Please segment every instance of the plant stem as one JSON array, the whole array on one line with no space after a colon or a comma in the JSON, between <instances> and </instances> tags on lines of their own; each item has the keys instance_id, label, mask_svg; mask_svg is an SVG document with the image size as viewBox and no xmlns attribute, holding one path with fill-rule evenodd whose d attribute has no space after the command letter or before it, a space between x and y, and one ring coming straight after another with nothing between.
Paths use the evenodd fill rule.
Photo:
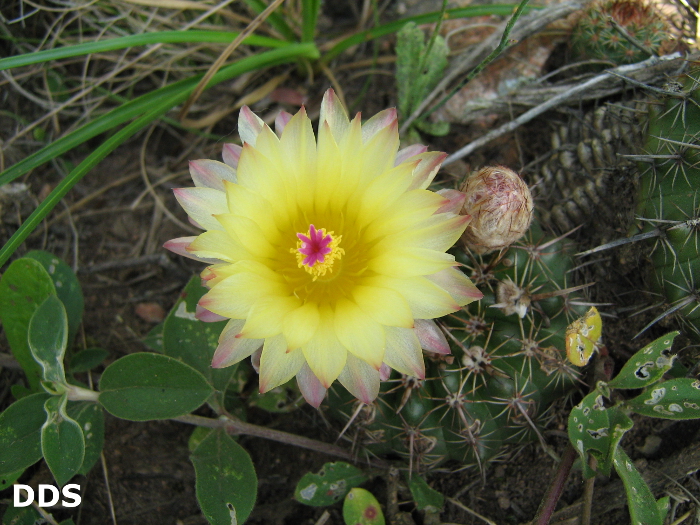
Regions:
<instances>
[{"instance_id":1,"label":"plant stem","mask_svg":"<svg viewBox=\"0 0 700 525\"><path fill-rule=\"evenodd\" d=\"M566 449L559 464L556 474L552 481L532 523L534 525L548 525L557 503L563 491L565 483L569 475L577 454L573 447L570 443Z\"/></svg>"},{"instance_id":2,"label":"plant stem","mask_svg":"<svg viewBox=\"0 0 700 525\"><path fill-rule=\"evenodd\" d=\"M174 421L210 428L225 428L228 433L254 436L311 450L335 456L351 461L357 460L350 452L338 446L294 434L276 430L244 422L236 418L225 416L215 419L190 414L173 418ZM383 467L387 466L382 460L374 459L371 464L376 467Z\"/></svg>"}]
</instances>

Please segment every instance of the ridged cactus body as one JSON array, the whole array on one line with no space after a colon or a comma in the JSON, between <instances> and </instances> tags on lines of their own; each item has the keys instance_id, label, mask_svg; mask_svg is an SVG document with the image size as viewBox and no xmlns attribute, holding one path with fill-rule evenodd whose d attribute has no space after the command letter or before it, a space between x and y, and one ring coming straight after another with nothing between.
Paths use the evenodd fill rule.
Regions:
<instances>
[{"instance_id":1,"label":"ridged cactus body","mask_svg":"<svg viewBox=\"0 0 700 525\"><path fill-rule=\"evenodd\" d=\"M468 255L460 250L457 257L485 295L483 299L442 320L452 347L452 356L428 355L426 379L422 381L396 375L383 384L382 391L372 406L362 406L339 388L329 395L328 414L343 424L351 422L344 436L355 444L358 453L404 457L411 468L418 469L436 465L450 459L465 465L482 466L501 452L503 444L537 440L551 402L570 391L578 378L578 369L566 361L564 338L567 325L585 311L566 290L570 283L569 271L573 268L571 243L564 239L547 239L535 223L526 237L506 251L480 256Z\"/></svg>"},{"instance_id":2,"label":"ridged cactus body","mask_svg":"<svg viewBox=\"0 0 700 525\"><path fill-rule=\"evenodd\" d=\"M671 311L679 312L695 338L700 340L700 243L698 237L700 230L700 89L694 74L689 74L676 94L650 106L647 137L640 166L641 176L638 197L637 216L643 219L640 224L643 232L654 234L651 257L655 275L654 283L656 292L662 293Z\"/></svg>"}]
</instances>

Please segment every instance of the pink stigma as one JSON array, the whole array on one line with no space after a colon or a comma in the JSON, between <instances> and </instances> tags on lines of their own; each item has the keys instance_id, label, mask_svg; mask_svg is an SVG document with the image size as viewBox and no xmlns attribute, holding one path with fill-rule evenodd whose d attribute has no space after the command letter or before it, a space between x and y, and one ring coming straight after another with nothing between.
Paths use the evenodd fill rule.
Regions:
<instances>
[{"instance_id":1,"label":"pink stigma","mask_svg":"<svg viewBox=\"0 0 700 525\"><path fill-rule=\"evenodd\" d=\"M302 254L306 256L303 260L303 264L312 267L317 263L324 263L326 255L330 254L332 250L330 244L333 239L329 233L324 236L324 232L316 229L312 223L309 228L309 237L297 232L297 236L303 245L297 250Z\"/></svg>"}]
</instances>

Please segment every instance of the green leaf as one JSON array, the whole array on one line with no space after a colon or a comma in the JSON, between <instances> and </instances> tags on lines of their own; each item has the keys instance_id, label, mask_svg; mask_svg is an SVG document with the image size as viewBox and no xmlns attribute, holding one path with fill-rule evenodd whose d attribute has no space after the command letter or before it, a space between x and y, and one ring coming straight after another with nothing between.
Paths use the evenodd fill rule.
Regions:
<instances>
[{"instance_id":1,"label":"green leaf","mask_svg":"<svg viewBox=\"0 0 700 525\"><path fill-rule=\"evenodd\" d=\"M41 446L41 429L46 419L44 404L49 396L44 393L36 393L23 398L10 405L0 416L0 475L4 475L25 469L35 463L42 457Z\"/></svg>"},{"instance_id":2,"label":"green leaf","mask_svg":"<svg viewBox=\"0 0 700 525\"><path fill-rule=\"evenodd\" d=\"M211 367L211 362L218 343L218 339L227 321L208 323L199 320L195 318L196 307L198 302L207 291L201 284L201 277L193 276L184 289L180 297L164 321L163 332L163 348L164 354L182 361L198 371L220 392L224 393L238 366L233 366L221 369L215 369Z\"/></svg>"},{"instance_id":3,"label":"green leaf","mask_svg":"<svg viewBox=\"0 0 700 525\"><path fill-rule=\"evenodd\" d=\"M444 496L439 492L430 487L424 479L420 476L414 476L409 481L409 488L416 505L419 510L441 510L444 504Z\"/></svg>"},{"instance_id":4,"label":"green leaf","mask_svg":"<svg viewBox=\"0 0 700 525\"><path fill-rule=\"evenodd\" d=\"M576 406L571 411L568 421L568 431L569 439L581 458L584 475L588 478L595 474L588 465L587 454L595 450L601 455L606 455L610 448L611 439L609 433L610 422L608 412L604 405L602 393L595 390L589 394Z\"/></svg>"},{"instance_id":5,"label":"green leaf","mask_svg":"<svg viewBox=\"0 0 700 525\"><path fill-rule=\"evenodd\" d=\"M312 506L329 506L343 498L349 490L367 481L367 477L357 468L345 462L326 463L318 473L308 473L304 475L295 488L295 499L301 503Z\"/></svg>"},{"instance_id":6,"label":"green leaf","mask_svg":"<svg viewBox=\"0 0 700 525\"><path fill-rule=\"evenodd\" d=\"M190 452L194 452L194 451L204 439L210 435L215 429L204 427L197 426L193 431L190 436L188 440L188 448Z\"/></svg>"},{"instance_id":7,"label":"green leaf","mask_svg":"<svg viewBox=\"0 0 700 525\"><path fill-rule=\"evenodd\" d=\"M35 311L30 321L28 329L28 341L33 357L42 367L44 380L49 382L66 385L63 363L67 342L68 330L66 312L60 299L55 295L50 295Z\"/></svg>"},{"instance_id":8,"label":"green leaf","mask_svg":"<svg viewBox=\"0 0 700 525\"><path fill-rule=\"evenodd\" d=\"M196 409L204 403L213 391L211 387L203 376L193 368L171 357L150 353L139 353L126 356L112 363L104 372L100 381L99 403L110 413L119 418L136 421L172 418L186 414Z\"/></svg>"},{"instance_id":9,"label":"green leaf","mask_svg":"<svg viewBox=\"0 0 700 525\"><path fill-rule=\"evenodd\" d=\"M352 488L345 498L343 506L343 517L346 525L385 525L385 519L380 506L377 500L372 493L362 488Z\"/></svg>"},{"instance_id":10,"label":"green leaf","mask_svg":"<svg viewBox=\"0 0 700 525\"><path fill-rule=\"evenodd\" d=\"M84 309L84 301L81 287L77 277L70 266L50 253L45 251L37 250L32 250L25 255L25 257L31 258L41 263L51 278L55 286L56 294L63 304L65 308L68 320L68 347L71 346L79 326L81 322Z\"/></svg>"},{"instance_id":11,"label":"green leaf","mask_svg":"<svg viewBox=\"0 0 700 525\"><path fill-rule=\"evenodd\" d=\"M663 382L648 388L646 392L626 402L625 406L636 413L652 417L679 420L700 418L700 380L692 378L677 378Z\"/></svg>"},{"instance_id":12,"label":"green leaf","mask_svg":"<svg viewBox=\"0 0 700 525\"><path fill-rule=\"evenodd\" d=\"M2 525L33 525L44 522L43 518L35 508L31 505L26 507L16 507L12 506L8 507L3 517Z\"/></svg>"},{"instance_id":13,"label":"green leaf","mask_svg":"<svg viewBox=\"0 0 700 525\"><path fill-rule=\"evenodd\" d=\"M74 354L70 360L69 371L74 374L88 371L98 366L106 359L109 354L109 351L99 348L88 348Z\"/></svg>"},{"instance_id":14,"label":"green leaf","mask_svg":"<svg viewBox=\"0 0 700 525\"><path fill-rule=\"evenodd\" d=\"M607 409L609 419L610 437L610 442L608 451L605 457L599 458L601 460L598 465L598 471L604 475L609 477L612 467L615 451L625 433L633 428L633 422L625 412L616 406Z\"/></svg>"},{"instance_id":15,"label":"green leaf","mask_svg":"<svg viewBox=\"0 0 700 525\"><path fill-rule=\"evenodd\" d=\"M67 395L62 396L52 396L46 400L44 407L47 415L47 419L41 430L41 447L44 458L57 483L61 487L67 483L79 470L83 462L85 451L85 444L82 430L79 424L66 413Z\"/></svg>"},{"instance_id":16,"label":"green leaf","mask_svg":"<svg viewBox=\"0 0 700 525\"><path fill-rule=\"evenodd\" d=\"M257 492L257 479L254 467L248 453L220 428L201 441L190 457L195 469L196 477L196 492L198 501L204 515L212 525L230 525L234 516L240 525L246 520L253 508Z\"/></svg>"},{"instance_id":17,"label":"green leaf","mask_svg":"<svg viewBox=\"0 0 700 525\"><path fill-rule=\"evenodd\" d=\"M143 338L142 342L146 347L155 352L160 353L164 353L163 337L163 333L164 323L159 323L150 330L147 335Z\"/></svg>"},{"instance_id":18,"label":"green leaf","mask_svg":"<svg viewBox=\"0 0 700 525\"><path fill-rule=\"evenodd\" d=\"M4 490L12 486L20 477L25 471L23 468L14 472L4 474L0 476L0 491Z\"/></svg>"},{"instance_id":19,"label":"green leaf","mask_svg":"<svg viewBox=\"0 0 700 525\"><path fill-rule=\"evenodd\" d=\"M92 468L99 459L104 445L104 438L105 428L104 413L101 407L94 403L90 402L72 402L68 404L67 411L68 415L76 421L82 430L85 444L85 449L83 461L78 471L78 474L86 475Z\"/></svg>"},{"instance_id":20,"label":"green leaf","mask_svg":"<svg viewBox=\"0 0 700 525\"><path fill-rule=\"evenodd\" d=\"M650 489L639 473L633 463L622 448L618 447L615 452L614 463L615 469L622 480L627 494L631 522L636 525L662 525L662 521L656 501Z\"/></svg>"},{"instance_id":21,"label":"green leaf","mask_svg":"<svg viewBox=\"0 0 700 525\"><path fill-rule=\"evenodd\" d=\"M35 311L50 295L55 294L55 287L50 277L42 265L33 259L22 258L14 261L7 269L0 280L0 318L13 354L25 373L31 389L35 391L39 390L42 373L41 366L33 359L28 342L28 329L31 318Z\"/></svg>"},{"instance_id":22,"label":"green leaf","mask_svg":"<svg viewBox=\"0 0 700 525\"><path fill-rule=\"evenodd\" d=\"M607 384L608 388L629 389L642 388L657 382L672 367L675 357L670 352L673 341L679 332L675 331L659 338L636 353L627 361L616 377Z\"/></svg>"}]
</instances>

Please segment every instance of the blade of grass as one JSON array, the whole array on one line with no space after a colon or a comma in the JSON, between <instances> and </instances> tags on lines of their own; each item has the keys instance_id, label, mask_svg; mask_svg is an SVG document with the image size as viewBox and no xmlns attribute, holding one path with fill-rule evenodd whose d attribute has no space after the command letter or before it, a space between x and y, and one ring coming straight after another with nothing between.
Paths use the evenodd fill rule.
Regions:
<instances>
[{"instance_id":1,"label":"blade of grass","mask_svg":"<svg viewBox=\"0 0 700 525\"><path fill-rule=\"evenodd\" d=\"M447 10L443 17L441 12L433 12L406 18L363 31L355 34L339 42L323 55L320 60L321 64L326 65L337 56L348 48L366 41L399 31L407 22L413 21L417 24L423 24L436 22L441 19L447 20L492 15L506 16L513 13L519 4L500 4L487 6L473 6ZM540 7L530 6L526 10L540 9Z\"/></svg>"},{"instance_id":2,"label":"blade of grass","mask_svg":"<svg viewBox=\"0 0 700 525\"><path fill-rule=\"evenodd\" d=\"M112 51L132 47L150 45L160 43L229 43L239 36L239 32L232 32L197 30L190 30L186 31L171 31L153 32L73 45L10 57L0 59L0 71L16 67L94 53ZM289 45L287 42L264 36L251 35L244 39L243 43L250 45L274 48L278 48Z\"/></svg>"},{"instance_id":3,"label":"blade of grass","mask_svg":"<svg viewBox=\"0 0 700 525\"><path fill-rule=\"evenodd\" d=\"M185 99L201 79L201 74L192 78L179 81L141 96L117 108L57 140L12 166L0 174L0 186L13 180L34 168L83 143L96 135L109 130L147 111L162 98L167 98L177 93L184 93ZM223 68L214 76L209 86L231 78L245 72L268 67L282 63L293 61L301 57L312 59L318 58L319 52L313 44L289 44L284 47L247 57Z\"/></svg>"},{"instance_id":4,"label":"blade of grass","mask_svg":"<svg viewBox=\"0 0 700 525\"><path fill-rule=\"evenodd\" d=\"M320 0L302 0L302 42L313 42L315 37L317 21L320 8Z\"/></svg>"},{"instance_id":5,"label":"blade of grass","mask_svg":"<svg viewBox=\"0 0 700 525\"><path fill-rule=\"evenodd\" d=\"M161 43L228 43L239 36L239 32L232 32L197 30L171 31L155 32L108 39L100 41L73 45L10 57L0 59L0 70L4 70L52 60L57 60L77 56ZM250 35L244 40L245 44L264 47L279 48L289 44L286 42L269 37L254 35Z\"/></svg>"},{"instance_id":6,"label":"blade of grass","mask_svg":"<svg viewBox=\"0 0 700 525\"><path fill-rule=\"evenodd\" d=\"M103 159L116 148L146 126L186 99L200 78L187 79L191 82L178 90L170 91L168 96L157 97L150 105L149 110L107 139L61 181L49 195L23 223L0 250L0 267L4 264L19 246L75 184ZM319 53L313 44L291 44L286 47L243 59L222 69L214 76L209 84L211 86L251 70L268 67L295 60L301 57L313 59L318 58Z\"/></svg>"},{"instance_id":7,"label":"blade of grass","mask_svg":"<svg viewBox=\"0 0 700 525\"><path fill-rule=\"evenodd\" d=\"M281 35L290 42L293 42L297 40L297 36L281 15L277 13L274 13L268 17L268 23ZM268 6L266 3L260 0L245 0L245 3L258 14L262 13Z\"/></svg>"}]
</instances>

